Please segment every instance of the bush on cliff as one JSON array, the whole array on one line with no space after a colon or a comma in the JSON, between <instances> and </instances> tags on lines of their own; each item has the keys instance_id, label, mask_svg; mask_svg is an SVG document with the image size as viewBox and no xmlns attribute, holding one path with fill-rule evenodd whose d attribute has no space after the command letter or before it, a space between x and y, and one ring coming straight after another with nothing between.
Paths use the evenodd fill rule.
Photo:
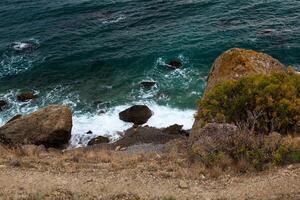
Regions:
<instances>
[{"instance_id":1,"label":"bush on cliff","mask_svg":"<svg viewBox=\"0 0 300 200\"><path fill-rule=\"evenodd\" d=\"M300 137L284 136L274 132L266 136L262 137L253 133L239 131L221 140L212 138L207 140L202 140L202 142L195 142L189 152L189 155L192 161L199 161L209 168L217 167L223 171L227 170L230 168L236 170L237 172L258 171L264 170L276 165L280 165L291 164L300 162ZM213 148L206 148L208 147L215 147Z\"/></svg>"},{"instance_id":2,"label":"bush on cliff","mask_svg":"<svg viewBox=\"0 0 300 200\"><path fill-rule=\"evenodd\" d=\"M300 132L300 75L292 72L288 73L275 73L268 75L257 75L244 77L237 81L227 81L222 84L217 86L211 91L205 95L206 96L199 101L199 110L196 117L198 122L203 126L207 123L214 122L219 122L233 123L241 128L245 128L253 132L266 133L276 131L282 134Z\"/></svg>"}]
</instances>

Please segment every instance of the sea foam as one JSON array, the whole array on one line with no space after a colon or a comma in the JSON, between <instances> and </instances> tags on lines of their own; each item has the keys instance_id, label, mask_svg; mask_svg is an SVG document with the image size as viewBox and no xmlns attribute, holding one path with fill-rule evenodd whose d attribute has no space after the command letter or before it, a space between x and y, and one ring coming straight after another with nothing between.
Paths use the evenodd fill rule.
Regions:
<instances>
[{"instance_id":1,"label":"sea foam","mask_svg":"<svg viewBox=\"0 0 300 200\"><path fill-rule=\"evenodd\" d=\"M81 114L73 116L73 123L72 136L70 144L73 147L83 146L87 145L88 141L93 138L100 135L109 137L113 140L119 139L121 132L131 127L133 125L130 123L126 123L120 120L118 113L132 105L127 105L117 106L111 109L107 112L103 114ZM153 115L145 125L154 126L152 127L161 128L166 127L177 123L184 126L184 129L191 129L194 119L195 110L187 109L189 110L181 110L176 108L172 108L168 106L159 105L153 102L149 103L143 103L146 105L153 111ZM92 131L92 134L85 134L89 131Z\"/></svg>"}]
</instances>

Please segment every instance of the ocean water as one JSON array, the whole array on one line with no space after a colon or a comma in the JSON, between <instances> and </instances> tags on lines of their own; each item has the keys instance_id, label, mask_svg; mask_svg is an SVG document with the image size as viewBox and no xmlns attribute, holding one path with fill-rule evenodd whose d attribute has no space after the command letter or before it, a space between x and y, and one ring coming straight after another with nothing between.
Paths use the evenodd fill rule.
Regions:
<instances>
[{"instance_id":1,"label":"ocean water","mask_svg":"<svg viewBox=\"0 0 300 200\"><path fill-rule=\"evenodd\" d=\"M9 118L17 114L25 114L50 104L63 104L71 106L73 114L72 146L85 145L88 139L97 135L108 135L114 139L118 138L118 132L128 128L132 125L118 120L118 112L134 103L146 104L154 111L154 115L147 124L162 127L176 123L183 124L187 129L191 128L196 107L196 102L202 94L210 67L216 57L224 51L233 47L239 47L257 50L267 53L278 59L286 65L292 65L300 70L300 0L252 0L246 1L220 0L69 0L0 0L0 98L10 101L10 107L5 111L0 113L0 124L4 124ZM40 98L35 102L17 103L14 96L20 91L34 90ZM173 71L168 69L162 65L173 59L179 59L183 64L183 68ZM152 80L157 82L157 86L150 90L141 89L138 84L144 80ZM94 131L91 136L84 133L90 130Z\"/></svg>"}]
</instances>

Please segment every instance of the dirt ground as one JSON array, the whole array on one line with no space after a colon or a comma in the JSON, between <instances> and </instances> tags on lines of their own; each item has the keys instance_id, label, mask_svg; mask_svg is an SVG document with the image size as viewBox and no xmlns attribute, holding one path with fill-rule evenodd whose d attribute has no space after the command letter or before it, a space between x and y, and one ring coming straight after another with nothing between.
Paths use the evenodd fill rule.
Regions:
<instances>
[{"instance_id":1,"label":"dirt ground","mask_svg":"<svg viewBox=\"0 0 300 200\"><path fill-rule=\"evenodd\" d=\"M28 154L22 157L6 153L0 157L0 199L29 199L33 200L38 199L85 199L118 200L124 199L133 200L145 199L156 200L182 200L189 199L193 200L202 199L206 200L213 199L300 199L300 164L286 166L259 173L252 173L241 175L223 174L217 178L213 178L202 175L190 173L190 177L182 172L191 170L188 168L173 167L173 163L178 161L169 157L166 161L157 154L155 158L142 156L127 157L122 154L116 156L110 153L102 153L96 156L91 152L87 154L77 154L73 153L71 157L55 153L46 155L42 154L38 155Z\"/></svg>"}]
</instances>

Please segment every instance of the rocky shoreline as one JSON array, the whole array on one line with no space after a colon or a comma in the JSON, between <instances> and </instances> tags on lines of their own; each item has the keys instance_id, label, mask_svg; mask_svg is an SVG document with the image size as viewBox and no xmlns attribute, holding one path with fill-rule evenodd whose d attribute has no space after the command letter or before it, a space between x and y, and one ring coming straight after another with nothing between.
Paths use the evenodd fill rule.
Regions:
<instances>
[{"instance_id":1,"label":"rocky shoreline","mask_svg":"<svg viewBox=\"0 0 300 200\"><path fill-rule=\"evenodd\" d=\"M26 116L17 115L0 128L0 142L7 145L26 145L30 144L39 145L44 145L45 147L66 148L71 137L72 123L72 115L71 111L68 107L61 105L50 105ZM110 143L109 139L103 136L96 137L89 141L89 145L93 145L104 146L111 149L123 149L132 145L148 143L159 144L164 144L173 139L187 139L191 133L191 138L195 138L203 131L196 119L192 130L182 130L182 126L177 124L161 129L153 127L143 126L154 113L146 105L135 105L119 113L119 118L124 121L133 124L133 127L121 133L124 136L118 141ZM241 77L253 74L267 74L276 71L285 71L285 67L277 60L268 55L253 51L235 48L227 51L217 58L213 65L210 73L208 77L208 82L205 94L217 85L226 80L236 80ZM31 92L28 92L17 95L16 99L21 102L34 101L38 96ZM0 100L0 112L6 108L10 104L5 100ZM155 85L155 82L146 82L140 84L144 87L151 87ZM180 67L180 63L173 61L169 65ZM86 133L91 135L91 132Z\"/></svg>"}]
</instances>

